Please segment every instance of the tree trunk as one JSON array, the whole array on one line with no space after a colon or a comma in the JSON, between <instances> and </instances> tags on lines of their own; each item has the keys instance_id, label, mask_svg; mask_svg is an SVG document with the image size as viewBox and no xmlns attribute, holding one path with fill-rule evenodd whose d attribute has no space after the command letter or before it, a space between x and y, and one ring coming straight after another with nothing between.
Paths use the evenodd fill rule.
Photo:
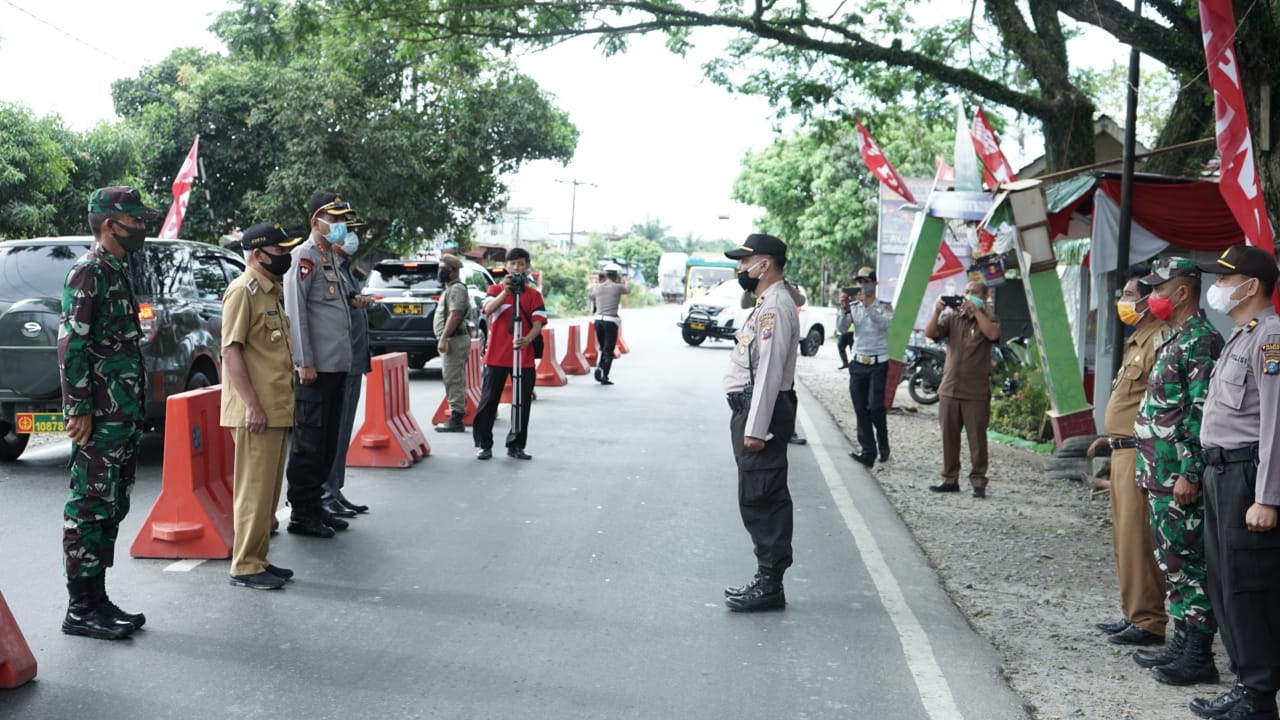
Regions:
<instances>
[{"instance_id":1,"label":"tree trunk","mask_svg":"<svg viewBox=\"0 0 1280 720\"><path fill-rule=\"evenodd\" d=\"M1096 109L1091 100L1078 90L1073 88L1055 98L1049 98L1050 111L1041 118L1045 140L1046 172L1054 172L1091 164L1095 161L1094 128L1093 120Z\"/></svg>"},{"instance_id":2,"label":"tree trunk","mask_svg":"<svg viewBox=\"0 0 1280 720\"><path fill-rule=\"evenodd\" d=\"M1183 86L1155 145L1160 148L1213 136L1215 131L1213 102L1206 83L1198 81ZM1216 153L1216 145L1206 144L1182 150L1159 154L1144 161L1140 169L1145 172L1192 177L1196 177L1209 159Z\"/></svg>"}]
</instances>

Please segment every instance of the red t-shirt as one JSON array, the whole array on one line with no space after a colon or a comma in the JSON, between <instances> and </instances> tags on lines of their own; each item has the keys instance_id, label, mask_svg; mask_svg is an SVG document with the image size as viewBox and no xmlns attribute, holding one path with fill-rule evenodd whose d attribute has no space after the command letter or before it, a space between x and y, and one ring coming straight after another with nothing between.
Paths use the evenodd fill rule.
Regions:
<instances>
[{"instance_id":1,"label":"red t-shirt","mask_svg":"<svg viewBox=\"0 0 1280 720\"><path fill-rule=\"evenodd\" d=\"M512 317L515 294L508 293L503 303L488 321L488 345L483 360L486 366L513 368L513 350ZM533 322L538 321L545 326L548 320L542 296L539 291L531 286L527 286L519 296L521 335L527 335ZM530 368L535 366L534 344L530 343L521 349L521 367ZM495 284L488 288L487 297L496 297L502 293L503 285Z\"/></svg>"}]
</instances>

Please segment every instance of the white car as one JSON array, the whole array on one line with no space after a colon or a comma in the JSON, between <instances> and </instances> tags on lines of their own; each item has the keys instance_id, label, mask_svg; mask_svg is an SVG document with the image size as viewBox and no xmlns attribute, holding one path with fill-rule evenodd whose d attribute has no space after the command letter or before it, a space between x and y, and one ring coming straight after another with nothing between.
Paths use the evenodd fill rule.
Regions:
<instances>
[{"instance_id":1,"label":"white car","mask_svg":"<svg viewBox=\"0 0 1280 720\"><path fill-rule=\"evenodd\" d=\"M734 281L724 281L711 288L706 294L688 298L682 306L678 324L684 341L692 346L699 346L708 339L717 340L733 340L749 315L752 308L741 308L743 290ZM799 307L800 329L800 351L803 356L814 356L824 342L826 335L823 323L806 305Z\"/></svg>"}]
</instances>

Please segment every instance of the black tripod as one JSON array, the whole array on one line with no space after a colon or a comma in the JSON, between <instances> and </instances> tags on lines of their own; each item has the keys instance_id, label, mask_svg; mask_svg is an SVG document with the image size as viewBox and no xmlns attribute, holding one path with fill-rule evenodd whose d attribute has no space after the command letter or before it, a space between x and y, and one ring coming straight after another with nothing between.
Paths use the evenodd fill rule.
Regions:
<instances>
[{"instance_id":1,"label":"black tripod","mask_svg":"<svg viewBox=\"0 0 1280 720\"><path fill-rule=\"evenodd\" d=\"M512 376L512 402L510 428L506 444L508 448L515 446L522 431L525 411L523 397L523 384L525 380L522 359L522 348L515 343L522 337L522 321L520 306L521 289L512 288L511 292L513 300L513 312L511 320L511 328L513 351Z\"/></svg>"}]
</instances>

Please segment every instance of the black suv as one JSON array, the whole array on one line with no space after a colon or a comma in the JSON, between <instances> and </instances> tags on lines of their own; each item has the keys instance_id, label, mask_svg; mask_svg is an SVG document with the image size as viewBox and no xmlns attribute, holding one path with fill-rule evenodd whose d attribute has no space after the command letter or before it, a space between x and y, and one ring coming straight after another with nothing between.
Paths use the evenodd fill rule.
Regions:
<instances>
[{"instance_id":1,"label":"black suv","mask_svg":"<svg viewBox=\"0 0 1280 720\"><path fill-rule=\"evenodd\" d=\"M383 260L376 264L369 275L364 292L376 300L368 312L370 348L373 355L391 352L407 352L409 367L421 368L431 359L438 356L437 341L434 329L434 315L443 288L437 278L439 261L435 258L414 260L410 259ZM481 310L486 291L495 280L483 266L465 258L459 279L467 286L472 303L466 318L470 335L481 340L483 345L487 338L487 324Z\"/></svg>"},{"instance_id":2,"label":"black suv","mask_svg":"<svg viewBox=\"0 0 1280 720\"><path fill-rule=\"evenodd\" d=\"M171 394L219 383L220 362L221 298L228 283L244 271L244 261L238 254L210 245L191 241L147 239L144 249L125 258L137 297L143 336L142 349L148 373L147 418L150 427L162 427L166 398ZM30 432L61 431L61 390L57 348L63 286L71 265L93 245L92 237L71 237L0 241L0 461L16 460L27 446ZM32 416L28 413L49 413L57 416Z\"/></svg>"}]
</instances>

